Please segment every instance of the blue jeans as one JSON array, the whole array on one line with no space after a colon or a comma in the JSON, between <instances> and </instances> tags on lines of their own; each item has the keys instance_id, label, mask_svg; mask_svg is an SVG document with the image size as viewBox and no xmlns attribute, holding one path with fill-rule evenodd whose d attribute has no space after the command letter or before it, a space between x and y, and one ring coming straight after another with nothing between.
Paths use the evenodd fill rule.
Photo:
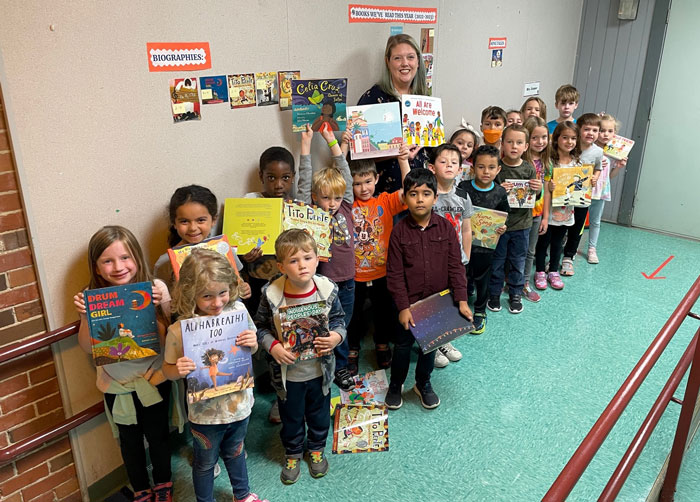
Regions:
<instances>
[{"instance_id":1,"label":"blue jeans","mask_svg":"<svg viewBox=\"0 0 700 502\"><path fill-rule=\"evenodd\" d=\"M213 492L214 482L214 467L219 457L223 458L233 490L234 497L239 500L243 499L248 496L249 492L248 476L244 448L244 440L246 435L249 417L243 420L227 424L205 425L190 423L190 427L193 438L193 483L197 502L214 502Z\"/></svg>"},{"instance_id":2,"label":"blue jeans","mask_svg":"<svg viewBox=\"0 0 700 502\"><path fill-rule=\"evenodd\" d=\"M344 312L344 318L346 331L350 323L352 317L355 295L355 282L353 278L348 280L337 283L338 289L338 297ZM349 348L348 341L346 336L342 343L335 347L334 352L336 360L336 371L347 367Z\"/></svg>"},{"instance_id":3,"label":"blue jeans","mask_svg":"<svg viewBox=\"0 0 700 502\"><path fill-rule=\"evenodd\" d=\"M600 230L600 225L604 207L606 200L592 200L589 210L589 232L588 247L595 249L597 245L597 242Z\"/></svg>"},{"instance_id":4,"label":"blue jeans","mask_svg":"<svg viewBox=\"0 0 700 502\"><path fill-rule=\"evenodd\" d=\"M500 296L503 286L505 278L505 262L508 261L510 266L508 274L508 279L509 295L521 295L524 284L524 267L529 245L529 234L531 229L529 227L521 230L508 231L500 237L493 256L491 276L489 287L489 296Z\"/></svg>"},{"instance_id":5,"label":"blue jeans","mask_svg":"<svg viewBox=\"0 0 700 502\"><path fill-rule=\"evenodd\" d=\"M301 459L303 455L305 438L306 436L308 451L324 451L330 426L330 392L324 396L322 385L323 377L318 377L311 380L303 382L286 381L287 396L285 400L278 399L282 427L280 433L281 439L286 456Z\"/></svg>"}]
</instances>

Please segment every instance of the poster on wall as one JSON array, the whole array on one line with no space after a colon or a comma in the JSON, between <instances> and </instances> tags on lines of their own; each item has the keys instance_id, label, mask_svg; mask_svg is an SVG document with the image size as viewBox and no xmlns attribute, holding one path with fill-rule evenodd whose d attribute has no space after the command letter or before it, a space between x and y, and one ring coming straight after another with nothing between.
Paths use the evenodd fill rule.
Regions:
<instances>
[{"instance_id":1,"label":"poster on wall","mask_svg":"<svg viewBox=\"0 0 700 502\"><path fill-rule=\"evenodd\" d=\"M422 28L421 31L420 41L420 45L421 53L434 53L434 28Z\"/></svg>"},{"instance_id":2,"label":"poster on wall","mask_svg":"<svg viewBox=\"0 0 700 502\"><path fill-rule=\"evenodd\" d=\"M228 75L228 81L230 105L232 109L236 108L251 107L256 105L255 86L255 75L251 73L249 74L240 74Z\"/></svg>"},{"instance_id":3,"label":"poster on wall","mask_svg":"<svg viewBox=\"0 0 700 502\"><path fill-rule=\"evenodd\" d=\"M348 9L349 23L364 23L371 22L375 23L388 22L396 22L426 24L435 24L437 21L437 8L426 8L408 7L349 4Z\"/></svg>"},{"instance_id":4,"label":"poster on wall","mask_svg":"<svg viewBox=\"0 0 700 502\"><path fill-rule=\"evenodd\" d=\"M201 119L197 77L187 77L189 78L173 79L169 80L169 86L171 101L171 107L174 123Z\"/></svg>"},{"instance_id":5,"label":"poster on wall","mask_svg":"<svg viewBox=\"0 0 700 502\"><path fill-rule=\"evenodd\" d=\"M255 81L257 106L264 106L275 105L279 103L279 91L277 79L277 72L264 72L260 73L255 73Z\"/></svg>"},{"instance_id":6,"label":"poster on wall","mask_svg":"<svg viewBox=\"0 0 700 502\"><path fill-rule=\"evenodd\" d=\"M227 79L225 75L218 76L199 77L202 104L216 104L228 102L228 92Z\"/></svg>"},{"instance_id":7,"label":"poster on wall","mask_svg":"<svg viewBox=\"0 0 700 502\"><path fill-rule=\"evenodd\" d=\"M208 42L164 43L159 43L149 42L147 45L149 72L179 71L177 72L188 71L204 70L211 68L211 54Z\"/></svg>"},{"instance_id":8,"label":"poster on wall","mask_svg":"<svg viewBox=\"0 0 700 502\"><path fill-rule=\"evenodd\" d=\"M426 72L426 77L427 95L430 96L432 95L432 86L433 66L434 58L432 53L423 53L422 56Z\"/></svg>"},{"instance_id":9,"label":"poster on wall","mask_svg":"<svg viewBox=\"0 0 700 502\"><path fill-rule=\"evenodd\" d=\"M291 110L292 104L292 88L293 80L298 80L300 77L300 71L282 71L278 72L279 102L280 110Z\"/></svg>"},{"instance_id":10,"label":"poster on wall","mask_svg":"<svg viewBox=\"0 0 700 502\"><path fill-rule=\"evenodd\" d=\"M501 49L494 49L496 50L492 50L491 65L492 68L499 67L501 67L503 63L502 64L503 50Z\"/></svg>"},{"instance_id":11,"label":"poster on wall","mask_svg":"<svg viewBox=\"0 0 700 502\"><path fill-rule=\"evenodd\" d=\"M346 117L346 105L347 79L325 79L307 80L302 79L293 81L292 92L292 132L305 132L306 124L310 124L314 131L318 131L323 127L328 127L333 131L345 131Z\"/></svg>"}]
</instances>

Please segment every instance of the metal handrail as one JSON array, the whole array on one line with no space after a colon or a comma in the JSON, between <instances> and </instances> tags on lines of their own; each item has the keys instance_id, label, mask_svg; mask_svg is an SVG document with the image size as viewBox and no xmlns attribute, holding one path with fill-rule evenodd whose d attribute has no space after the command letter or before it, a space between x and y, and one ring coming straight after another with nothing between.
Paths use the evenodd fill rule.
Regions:
<instances>
[{"instance_id":1,"label":"metal handrail","mask_svg":"<svg viewBox=\"0 0 700 502\"><path fill-rule=\"evenodd\" d=\"M700 295L700 277L698 277L641 358L579 446L573 455L543 498L543 502L556 502L565 500L572 490L629 403L687 316Z\"/></svg>"}]
</instances>

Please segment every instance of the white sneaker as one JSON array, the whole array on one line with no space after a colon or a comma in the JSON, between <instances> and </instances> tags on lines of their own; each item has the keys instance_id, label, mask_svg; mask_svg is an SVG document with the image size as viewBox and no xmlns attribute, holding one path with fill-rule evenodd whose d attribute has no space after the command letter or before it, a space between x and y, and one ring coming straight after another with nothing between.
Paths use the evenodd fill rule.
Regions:
<instances>
[{"instance_id":1,"label":"white sneaker","mask_svg":"<svg viewBox=\"0 0 700 502\"><path fill-rule=\"evenodd\" d=\"M221 468L217 461L217 463L215 464L214 471L214 478L217 478L221 473Z\"/></svg>"},{"instance_id":2,"label":"white sneaker","mask_svg":"<svg viewBox=\"0 0 700 502\"><path fill-rule=\"evenodd\" d=\"M459 361L462 357L462 353L454 347L451 343L448 343L438 349L445 356L449 359L450 362L454 362Z\"/></svg>"},{"instance_id":3,"label":"white sneaker","mask_svg":"<svg viewBox=\"0 0 700 502\"><path fill-rule=\"evenodd\" d=\"M438 368L442 368L447 366L449 364L450 360L444 355L440 349L439 347L435 352L435 355L434 366Z\"/></svg>"},{"instance_id":4,"label":"white sneaker","mask_svg":"<svg viewBox=\"0 0 700 502\"><path fill-rule=\"evenodd\" d=\"M598 264L599 260L595 248L589 248L588 251L587 260L589 264Z\"/></svg>"}]
</instances>

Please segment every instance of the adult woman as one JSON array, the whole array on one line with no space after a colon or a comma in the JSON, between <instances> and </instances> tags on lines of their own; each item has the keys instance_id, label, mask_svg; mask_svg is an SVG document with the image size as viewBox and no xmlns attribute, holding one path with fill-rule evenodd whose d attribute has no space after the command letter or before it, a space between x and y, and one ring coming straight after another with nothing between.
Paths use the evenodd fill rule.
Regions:
<instances>
[{"instance_id":1,"label":"adult woman","mask_svg":"<svg viewBox=\"0 0 700 502\"><path fill-rule=\"evenodd\" d=\"M408 94L427 95L427 89L425 68L419 47L414 39L406 34L400 34L389 37L385 51L385 67L380 81L361 96L357 105L392 102L400 102L401 94ZM397 191L402 185L398 161L395 157L382 160L376 162L379 179L374 193ZM429 158L426 151L415 145L411 147L410 158L411 168L424 167Z\"/></svg>"}]
</instances>

